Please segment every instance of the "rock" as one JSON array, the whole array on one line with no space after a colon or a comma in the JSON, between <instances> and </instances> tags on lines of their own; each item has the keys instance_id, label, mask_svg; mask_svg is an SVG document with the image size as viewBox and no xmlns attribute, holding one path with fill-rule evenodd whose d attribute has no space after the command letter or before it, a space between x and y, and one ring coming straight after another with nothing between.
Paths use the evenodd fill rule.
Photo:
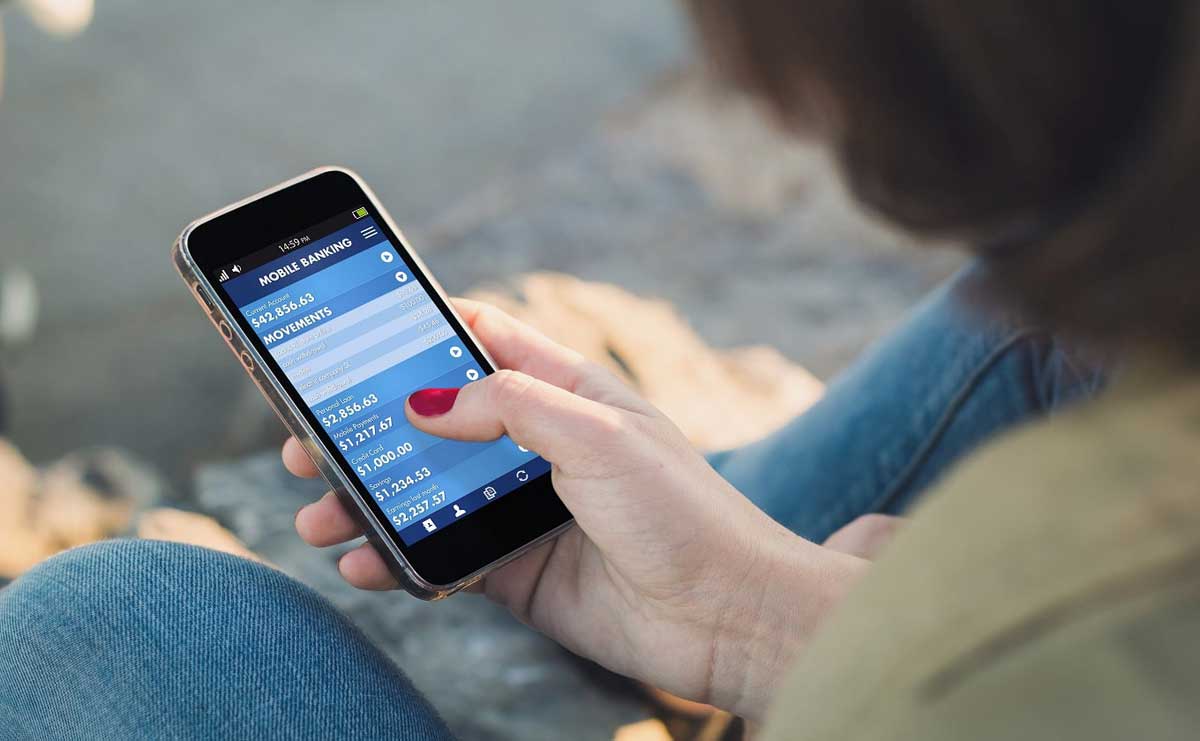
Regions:
<instances>
[{"instance_id":1,"label":"rock","mask_svg":"<svg viewBox=\"0 0 1200 741\"><path fill-rule=\"evenodd\" d=\"M258 562L267 563L264 559L246 547L242 541L211 517L202 514L170 508L157 508L142 514L138 519L136 533L139 538L169 541L206 547Z\"/></svg>"},{"instance_id":2,"label":"rock","mask_svg":"<svg viewBox=\"0 0 1200 741\"><path fill-rule=\"evenodd\" d=\"M36 469L21 456L17 450L6 441L0 440L0 510L4 515L0 520L0 575L11 579L39 561L56 552L56 545L40 529L34 527L37 485L40 477Z\"/></svg>"},{"instance_id":3,"label":"rock","mask_svg":"<svg viewBox=\"0 0 1200 741\"><path fill-rule=\"evenodd\" d=\"M5 514L0 520L0 576L13 578L34 564L62 550L127 532L137 509L161 497L163 485L157 476L122 452L110 449L94 449L73 453L42 470L30 465L8 441L0 440L0 511Z\"/></svg>"}]
</instances>

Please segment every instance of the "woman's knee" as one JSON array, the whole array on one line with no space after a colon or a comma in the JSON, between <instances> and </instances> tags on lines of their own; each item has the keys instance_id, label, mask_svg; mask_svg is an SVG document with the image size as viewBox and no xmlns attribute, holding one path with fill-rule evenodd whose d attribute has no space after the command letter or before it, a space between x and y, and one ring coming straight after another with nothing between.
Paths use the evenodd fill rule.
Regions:
<instances>
[{"instance_id":1,"label":"woman's knee","mask_svg":"<svg viewBox=\"0 0 1200 741\"><path fill-rule=\"evenodd\" d=\"M117 661L138 655L147 656L179 640L178 633L196 629L196 615L222 613L226 623L234 619L239 593L271 586L269 592L300 592L304 588L262 565L200 547L158 541L112 540L68 550L34 567L0 593L0 640L14 640L42 661L53 663L60 658L74 663ZM80 643L87 645L86 653L80 653Z\"/></svg>"},{"instance_id":2,"label":"woman's knee","mask_svg":"<svg viewBox=\"0 0 1200 741\"><path fill-rule=\"evenodd\" d=\"M257 571L270 572L266 567L222 553L195 546L159 541L123 539L105 541L65 551L33 568L0 593L0 617L17 610L26 611L24 617L37 620L51 613L61 616L82 612L113 627L127 620L144 618L148 607L177 604L209 585L255 575Z\"/></svg>"},{"instance_id":3,"label":"woman's knee","mask_svg":"<svg viewBox=\"0 0 1200 741\"><path fill-rule=\"evenodd\" d=\"M282 621L337 620L335 610L311 590L278 571L255 562L197 546L159 541L125 539L102 542L66 551L36 566L0 593L0 622L16 626L54 626L91 638L98 650L151 652L162 644L174 645L197 631L235 631L256 621L266 625Z\"/></svg>"},{"instance_id":4,"label":"woman's knee","mask_svg":"<svg viewBox=\"0 0 1200 741\"><path fill-rule=\"evenodd\" d=\"M183 729L222 727L250 736L314 735L316 730L355 733L379 730L385 718L345 712L364 694L380 695L436 738L445 734L439 720L398 670L322 597L276 570L239 558L197 547L160 542L122 540L70 550L37 566L0 593L0 652L18 658L7 667L0 666L0 684L15 690L0 700L0 716L13 715L48 723L62 722L64 709L76 709L110 735L143 737L149 723L168 721Z\"/></svg>"}]
</instances>

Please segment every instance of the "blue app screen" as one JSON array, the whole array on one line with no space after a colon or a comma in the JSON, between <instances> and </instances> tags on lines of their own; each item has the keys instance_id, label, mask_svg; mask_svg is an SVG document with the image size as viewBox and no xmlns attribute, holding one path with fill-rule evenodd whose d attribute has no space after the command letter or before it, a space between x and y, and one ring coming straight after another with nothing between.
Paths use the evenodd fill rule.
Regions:
<instances>
[{"instance_id":1,"label":"blue app screen","mask_svg":"<svg viewBox=\"0 0 1200 741\"><path fill-rule=\"evenodd\" d=\"M407 396L417 389L458 387L482 377L483 369L406 262L404 252L388 241L373 216L362 216L348 226L304 244L279 246L284 255L255 267L225 274L220 283L256 336L260 352L269 354L330 441L405 543L410 544L448 527L550 470L547 462L506 437L485 443L448 440L423 433L408 423L404 411Z\"/></svg>"}]
</instances>

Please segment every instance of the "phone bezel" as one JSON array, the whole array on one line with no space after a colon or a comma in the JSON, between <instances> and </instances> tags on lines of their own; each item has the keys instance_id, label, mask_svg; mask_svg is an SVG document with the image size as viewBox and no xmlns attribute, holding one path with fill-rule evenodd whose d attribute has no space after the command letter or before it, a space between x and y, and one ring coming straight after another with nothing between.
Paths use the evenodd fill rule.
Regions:
<instances>
[{"instance_id":1,"label":"phone bezel","mask_svg":"<svg viewBox=\"0 0 1200 741\"><path fill-rule=\"evenodd\" d=\"M399 249L432 300L487 374L495 372L495 365L448 303L444 293L370 191L353 173L339 168L326 168L244 201L193 224L180 239L180 247L212 297L218 301L221 315L235 328L238 341L267 375L265 379L290 401L288 413L296 417L326 459L341 475L331 485L349 489L371 518L376 533L386 539L385 548L393 558L401 558L430 591L447 594L570 524L571 516L554 491L549 474L538 477L474 513L409 546L402 541L373 497L367 492L259 340L234 303L211 277L220 267L291 236L338 213L365 205L391 243Z\"/></svg>"}]
</instances>

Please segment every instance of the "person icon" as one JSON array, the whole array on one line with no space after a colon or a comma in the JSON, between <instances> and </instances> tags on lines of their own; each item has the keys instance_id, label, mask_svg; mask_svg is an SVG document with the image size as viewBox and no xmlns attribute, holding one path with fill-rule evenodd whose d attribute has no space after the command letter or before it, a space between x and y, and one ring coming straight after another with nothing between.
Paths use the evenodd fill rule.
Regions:
<instances>
[{"instance_id":1,"label":"person icon","mask_svg":"<svg viewBox=\"0 0 1200 741\"><path fill-rule=\"evenodd\" d=\"M453 510L455 518L460 517L468 513L456 502L453 506Z\"/></svg>"}]
</instances>

